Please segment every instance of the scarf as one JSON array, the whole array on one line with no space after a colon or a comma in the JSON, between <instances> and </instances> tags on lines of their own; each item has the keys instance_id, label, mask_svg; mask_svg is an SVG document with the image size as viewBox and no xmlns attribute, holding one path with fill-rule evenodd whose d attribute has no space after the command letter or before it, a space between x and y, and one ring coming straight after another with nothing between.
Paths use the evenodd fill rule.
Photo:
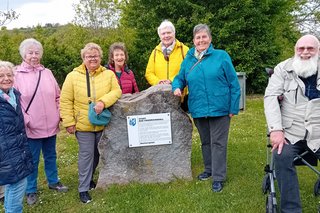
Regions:
<instances>
[{"instance_id":1,"label":"scarf","mask_svg":"<svg viewBox=\"0 0 320 213\"><path fill-rule=\"evenodd\" d=\"M165 57L168 57L170 55L174 48L176 41L175 43L175 39L172 44L168 47L165 47L161 42L161 45L162 51Z\"/></svg>"},{"instance_id":2,"label":"scarf","mask_svg":"<svg viewBox=\"0 0 320 213\"><path fill-rule=\"evenodd\" d=\"M13 91L13 88L10 88L8 94L4 92L0 89L0 96L3 98L14 107L15 110L17 105L16 98L16 97Z\"/></svg>"}]
</instances>

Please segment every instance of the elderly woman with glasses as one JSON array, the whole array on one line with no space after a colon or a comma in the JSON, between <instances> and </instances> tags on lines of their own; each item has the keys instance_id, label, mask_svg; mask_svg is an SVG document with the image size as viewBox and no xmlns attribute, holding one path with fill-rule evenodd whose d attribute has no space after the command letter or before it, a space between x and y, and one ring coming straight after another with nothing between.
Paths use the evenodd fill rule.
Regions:
<instances>
[{"instance_id":1,"label":"elderly woman with glasses","mask_svg":"<svg viewBox=\"0 0 320 213\"><path fill-rule=\"evenodd\" d=\"M103 54L101 47L94 43L88 43L81 51L81 57L83 61L81 65L73 69L73 71L68 74L62 88L60 104L60 108L63 125L70 134L75 134L79 145L78 160L78 164L79 184L78 189L81 202L85 203L89 203L92 199L88 192L90 189L94 189L96 184L92 179L99 161L98 143L101 137L104 126L98 126L91 124L88 117L89 100L95 103L94 111L99 115L104 109L113 105L121 96L121 90L116 77L114 73L101 66L101 61ZM87 89L90 85L90 98Z\"/></svg>"},{"instance_id":2,"label":"elderly woman with glasses","mask_svg":"<svg viewBox=\"0 0 320 213\"><path fill-rule=\"evenodd\" d=\"M23 199L27 185L27 177L33 170L32 155L29 148L24 123L23 113L22 112L20 102L20 94L17 90L13 88L14 76L13 69L14 71L14 66L9 62L0 61L0 141L0 185L5 185L5 198L4 205L6 213L21 213L23 209Z\"/></svg>"},{"instance_id":3,"label":"elderly woman with glasses","mask_svg":"<svg viewBox=\"0 0 320 213\"><path fill-rule=\"evenodd\" d=\"M43 48L40 42L32 38L28 38L21 42L19 49L20 54L22 58L22 63L16 67L16 71L14 87L21 93L21 102L29 145L32 153L34 168L33 173L28 177L28 181L26 193L27 197L26 201L30 206L36 203L38 199L37 192L37 184L39 160L41 151L44 159L44 168L49 189L56 190L59 192L65 192L69 189L61 183L58 176L58 170L56 161L57 157L56 148L56 136L59 131L59 125L60 121L59 108L60 89L51 71L43 66L40 62L43 54Z\"/></svg>"},{"instance_id":4,"label":"elderly woman with glasses","mask_svg":"<svg viewBox=\"0 0 320 213\"><path fill-rule=\"evenodd\" d=\"M200 135L202 146L202 152L205 169L203 173L198 176L198 180L205 180L211 177L213 178L212 189L215 192L219 192L223 189L223 184L226 179L226 163L228 135L231 117L239 112L239 108L240 88L236 73L230 57L226 51L213 48L211 43L212 39L211 33L209 27L204 24L199 24L194 27L193 34L193 42L195 47L189 50L186 57L181 66L179 73L174 80L172 84L172 88L174 95L181 96L181 92L184 87L188 86L189 94L189 101L188 99L189 110Z\"/></svg>"}]
</instances>

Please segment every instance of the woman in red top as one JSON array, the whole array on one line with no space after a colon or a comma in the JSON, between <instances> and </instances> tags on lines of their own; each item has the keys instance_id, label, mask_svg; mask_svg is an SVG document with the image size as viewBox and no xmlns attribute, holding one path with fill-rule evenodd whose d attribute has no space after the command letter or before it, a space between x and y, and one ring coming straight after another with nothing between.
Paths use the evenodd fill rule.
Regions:
<instances>
[{"instance_id":1,"label":"woman in red top","mask_svg":"<svg viewBox=\"0 0 320 213\"><path fill-rule=\"evenodd\" d=\"M120 86L122 90L122 94L126 94L128 93L132 94L138 92L140 92L139 91L133 72L128 68L127 63L128 57L128 53L125 47L124 43L116 42L111 45L109 49L109 54L108 63L106 66L107 69L109 69L114 72L118 80Z\"/></svg>"}]
</instances>

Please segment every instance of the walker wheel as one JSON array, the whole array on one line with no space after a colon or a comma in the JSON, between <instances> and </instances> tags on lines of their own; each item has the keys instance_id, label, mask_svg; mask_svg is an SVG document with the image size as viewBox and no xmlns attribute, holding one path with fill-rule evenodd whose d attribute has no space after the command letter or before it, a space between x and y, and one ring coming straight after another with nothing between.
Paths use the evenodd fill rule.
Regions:
<instances>
[{"instance_id":1,"label":"walker wheel","mask_svg":"<svg viewBox=\"0 0 320 213\"><path fill-rule=\"evenodd\" d=\"M314 194L315 196L319 196L320 194L320 187L319 189L320 185L320 177L316 182L314 186Z\"/></svg>"}]
</instances>

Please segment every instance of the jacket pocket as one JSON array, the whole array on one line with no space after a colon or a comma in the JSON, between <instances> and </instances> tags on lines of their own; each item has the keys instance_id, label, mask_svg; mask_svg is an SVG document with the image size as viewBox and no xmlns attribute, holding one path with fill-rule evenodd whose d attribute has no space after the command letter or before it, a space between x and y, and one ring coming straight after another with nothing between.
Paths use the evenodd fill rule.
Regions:
<instances>
[{"instance_id":1,"label":"jacket pocket","mask_svg":"<svg viewBox=\"0 0 320 213\"><path fill-rule=\"evenodd\" d=\"M292 127L293 121L293 119L285 118L284 120L283 118L282 125L284 129L288 129Z\"/></svg>"},{"instance_id":2,"label":"jacket pocket","mask_svg":"<svg viewBox=\"0 0 320 213\"><path fill-rule=\"evenodd\" d=\"M229 88L224 87L215 90L208 96L209 100L209 108L211 112L223 112L227 113L229 112L230 104L230 93Z\"/></svg>"},{"instance_id":3,"label":"jacket pocket","mask_svg":"<svg viewBox=\"0 0 320 213\"><path fill-rule=\"evenodd\" d=\"M287 82L285 82L284 87L284 92L283 94L285 99L292 103L297 103L298 88L298 84L297 82L292 80L293 81Z\"/></svg>"}]
</instances>

